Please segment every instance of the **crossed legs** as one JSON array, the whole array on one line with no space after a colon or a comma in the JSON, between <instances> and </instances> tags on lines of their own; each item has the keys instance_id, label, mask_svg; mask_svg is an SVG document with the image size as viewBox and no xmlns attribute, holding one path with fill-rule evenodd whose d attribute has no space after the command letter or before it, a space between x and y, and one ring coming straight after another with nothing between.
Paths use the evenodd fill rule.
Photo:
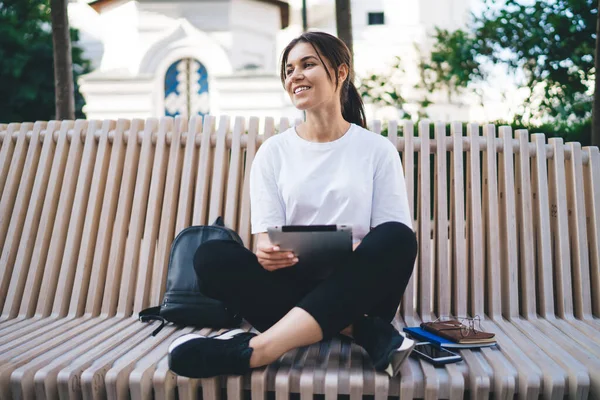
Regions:
<instances>
[{"instance_id":1,"label":"crossed legs","mask_svg":"<svg viewBox=\"0 0 600 400\"><path fill-rule=\"evenodd\" d=\"M291 349L327 339L346 329L365 315L377 316L389 322L393 319L412 272L417 250L415 233L408 227L398 222L389 222L380 225L370 231L348 260L336 267L333 273L321 282L307 282L300 279L293 271L293 267L272 272L264 270L252 252L233 241L209 241L198 247L194 261L201 289L206 295L221 300L232 310L238 313L262 333L253 338L249 344L253 349L250 366L255 367L269 364Z\"/></svg>"}]
</instances>

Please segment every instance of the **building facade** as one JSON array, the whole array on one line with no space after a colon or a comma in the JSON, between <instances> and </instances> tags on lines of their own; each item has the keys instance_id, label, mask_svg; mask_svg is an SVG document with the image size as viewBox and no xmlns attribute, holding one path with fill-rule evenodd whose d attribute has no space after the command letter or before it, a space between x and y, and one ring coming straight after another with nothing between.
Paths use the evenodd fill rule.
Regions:
<instances>
[{"instance_id":1,"label":"building facade","mask_svg":"<svg viewBox=\"0 0 600 400\"><path fill-rule=\"evenodd\" d=\"M279 57L286 44L301 33L301 0L292 0L291 4L278 0L71 0L69 6L70 24L80 30L81 44L94 70L80 79L79 84L86 101L84 111L89 119L159 117L164 115L221 114L248 116L283 116L294 118L303 116L292 105L279 80ZM385 72L396 55L401 57L405 68L406 97L410 104L418 99L419 93L411 89L418 78L418 48L426 51L429 45L428 34L437 26L452 29L466 25L471 0L353 0L352 4L355 68L359 77L375 72ZM335 34L334 0L307 0L309 28ZM434 119L469 119L469 105L445 103L442 95L428 111ZM367 106L369 118L395 118L394 111Z\"/></svg>"}]
</instances>

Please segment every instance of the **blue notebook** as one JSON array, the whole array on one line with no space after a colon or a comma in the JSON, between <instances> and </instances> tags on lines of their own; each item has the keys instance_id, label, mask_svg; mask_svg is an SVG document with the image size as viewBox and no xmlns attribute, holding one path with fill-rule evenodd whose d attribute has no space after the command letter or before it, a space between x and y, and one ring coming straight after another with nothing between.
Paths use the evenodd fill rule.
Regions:
<instances>
[{"instance_id":1,"label":"blue notebook","mask_svg":"<svg viewBox=\"0 0 600 400\"><path fill-rule=\"evenodd\" d=\"M429 342L438 347L460 349L478 348L496 346L495 342L491 343L477 344L462 344L456 343L445 338L439 336L427 331L420 327L407 327L402 329L411 336L411 337L420 341L425 341Z\"/></svg>"}]
</instances>

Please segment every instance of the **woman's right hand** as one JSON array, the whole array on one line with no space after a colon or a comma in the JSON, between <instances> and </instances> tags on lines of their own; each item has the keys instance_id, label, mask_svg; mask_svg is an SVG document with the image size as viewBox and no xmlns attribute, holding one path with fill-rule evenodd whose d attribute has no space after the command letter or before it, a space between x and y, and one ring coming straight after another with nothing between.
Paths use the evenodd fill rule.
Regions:
<instances>
[{"instance_id":1,"label":"woman's right hand","mask_svg":"<svg viewBox=\"0 0 600 400\"><path fill-rule=\"evenodd\" d=\"M297 263L298 259L293 252L283 251L277 246L273 245L270 241L267 233L259 233L257 237L257 246L256 255L260 264L268 271L274 271L283 268L291 267Z\"/></svg>"}]
</instances>

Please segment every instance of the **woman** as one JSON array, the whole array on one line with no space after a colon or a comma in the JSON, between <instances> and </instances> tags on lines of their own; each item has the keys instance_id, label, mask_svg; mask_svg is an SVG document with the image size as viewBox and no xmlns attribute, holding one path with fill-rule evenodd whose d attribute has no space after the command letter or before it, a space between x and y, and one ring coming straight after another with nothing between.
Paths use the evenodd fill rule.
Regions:
<instances>
[{"instance_id":1,"label":"woman","mask_svg":"<svg viewBox=\"0 0 600 400\"><path fill-rule=\"evenodd\" d=\"M262 333L258 334L235 330L210 338L190 333L177 339L169 347L170 368L178 374L191 377L208 377L223 374L243 374L254 368L269 364L291 349L312 344L340 333L354 338L369 354L376 369L394 375L415 344L390 325L412 272L417 250L416 238L412 228L401 162L396 149L387 139L366 130L363 103L354 85L351 55L345 44L336 37L320 32L309 32L293 40L282 53L281 79L286 91L297 108L306 112L305 122L267 140L259 149L252 166L250 181L252 234L256 234L257 249L255 254L233 241L208 241L198 248L194 261L202 292L223 302ZM312 279L311 265L304 265L294 254L281 250L269 242L266 227L280 225L312 225L316 224L347 224L353 227L353 251L349 258L339 261L325 279Z\"/></svg>"}]
</instances>

